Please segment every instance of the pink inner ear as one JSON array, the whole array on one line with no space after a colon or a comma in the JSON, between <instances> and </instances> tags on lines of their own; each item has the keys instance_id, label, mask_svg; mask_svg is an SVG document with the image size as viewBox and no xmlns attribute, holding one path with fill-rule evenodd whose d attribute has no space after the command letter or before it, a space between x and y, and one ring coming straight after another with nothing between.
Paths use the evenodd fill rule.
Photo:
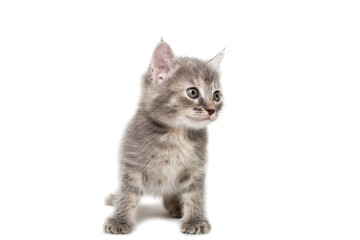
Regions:
<instances>
[{"instance_id":1,"label":"pink inner ear","mask_svg":"<svg viewBox=\"0 0 360 240\"><path fill-rule=\"evenodd\" d=\"M158 66L158 72L165 73L167 73L169 70L169 66L165 65L162 65Z\"/></svg>"},{"instance_id":2,"label":"pink inner ear","mask_svg":"<svg viewBox=\"0 0 360 240\"><path fill-rule=\"evenodd\" d=\"M155 51L153 57L153 66L158 74L161 73L168 73L170 69L173 65L173 61L174 55L171 50L167 44L161 44Z\"/></svg>"}]
</instances>

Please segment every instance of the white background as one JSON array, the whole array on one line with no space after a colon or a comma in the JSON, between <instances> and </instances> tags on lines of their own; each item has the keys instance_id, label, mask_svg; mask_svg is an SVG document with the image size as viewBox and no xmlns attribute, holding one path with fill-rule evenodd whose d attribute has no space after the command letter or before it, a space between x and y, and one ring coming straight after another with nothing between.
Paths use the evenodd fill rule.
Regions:
<instances>
[{"instance_id":1,"label":"white background","mask_svg":"<svg viewBox=\"0 0 360 240\"><path fill-rule=\"evenodd\" d=\"M104 198L117 188L117 154L119 141L127 123L135 111L140 92L140 77L147 68L153 49L162 36L171 46L176 54L209 59L226 46L226 55L221 66L225 107L219 120L210 126L209 160L207 183L208 215L213 228L210 234L198 237L205 239L360 239L360 234L360 148L360 16L357 1L159 1L70 1L0 1L0 8L0 209L0 239L7 239L163 239L184 239L190 237L180 234L180 221L168 218L158 199L147 198L140 203L137 230L128 236L111 236L102 232L105 218L111 214L112 208L103 205Z\"/></svg>"}]
</instances>

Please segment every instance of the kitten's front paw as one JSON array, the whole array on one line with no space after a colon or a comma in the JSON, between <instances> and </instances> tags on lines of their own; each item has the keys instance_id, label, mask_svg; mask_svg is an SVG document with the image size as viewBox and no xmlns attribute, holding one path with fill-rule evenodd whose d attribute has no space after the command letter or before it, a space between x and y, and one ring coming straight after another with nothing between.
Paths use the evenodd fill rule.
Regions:
<instances>
[{"instance_id":1,"label":"kitten's front paw","mask_svg":"<svg viewBox=\"0 0 360 240\"><path fill-rule=\"evenodd\" d=\"M207 220L203 219L204 220L192 220L184 222L181 229L183 233L190 234L200 234L209 233L211 229L211 227Z\"/></svg>"},{"instance_id":2,"label":"kitten's front paw","mask_svg":"<svg viewBox=\"0 0 360 240\"><path fill-rule=\"evenodd\" d=\"M129 224L131 223L126 222L113 218L109 217L111 218L108 218L104 225L104 230L106 233L117 234L125 234L131 232L133 229L134 224Z\"/></svg>"}]
</instances>

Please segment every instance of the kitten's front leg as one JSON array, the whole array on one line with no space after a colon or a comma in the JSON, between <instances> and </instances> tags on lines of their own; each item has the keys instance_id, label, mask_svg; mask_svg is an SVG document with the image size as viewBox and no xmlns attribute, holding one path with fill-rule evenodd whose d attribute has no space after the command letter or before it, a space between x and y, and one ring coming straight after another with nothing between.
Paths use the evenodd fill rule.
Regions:
<instances>
[{"instance_id":1,"label":"kitten's front leg","mask_svg":"<svg viewBox=\"0 0 360 240\"><path fill-rule=\"evenodd\" d=\"M106 233L119 234L125 234L130 232L134 229L135 225L135 211L141 195L139 188L138 181L127 174L122 177L122 183L120 193L116 197L115 201L113 203L115 210L113 215L107 219L104 226L104 230Z\"/></svg>"},{"instance_id":2,"label":"kitten's front leg","mask_svg":"<svg viewBox=\"0 0 360 240\"><path fill-rule=\"evenodd\" d=\"M181 229L183 233L192 234L198 234L207 233L210 231L211 227L208 221L205 216L204 190L204 175L193 178L190 184L183 193L182 197L183 201L183 212L184 214L182 220L182 227Z\"/></svg>"}]
</instances>

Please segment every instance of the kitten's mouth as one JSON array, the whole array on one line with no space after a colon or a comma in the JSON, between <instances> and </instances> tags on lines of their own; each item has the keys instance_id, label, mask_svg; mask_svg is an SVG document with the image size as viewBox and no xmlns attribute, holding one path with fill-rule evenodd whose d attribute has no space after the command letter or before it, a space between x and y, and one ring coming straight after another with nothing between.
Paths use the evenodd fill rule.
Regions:
<instances>
[{"instance_id":1,"label":"kitten's mouth","mask_svg":"<svg viewBox=\"0 0 360 240\"><path fill-rule=\"evenodd\" d=\"M210 116L202 117L191 117L187 116L187 118L191 119L189 120L198 121L210 121L210 119L211 121Z\"/></svg>"}]
</instances>

